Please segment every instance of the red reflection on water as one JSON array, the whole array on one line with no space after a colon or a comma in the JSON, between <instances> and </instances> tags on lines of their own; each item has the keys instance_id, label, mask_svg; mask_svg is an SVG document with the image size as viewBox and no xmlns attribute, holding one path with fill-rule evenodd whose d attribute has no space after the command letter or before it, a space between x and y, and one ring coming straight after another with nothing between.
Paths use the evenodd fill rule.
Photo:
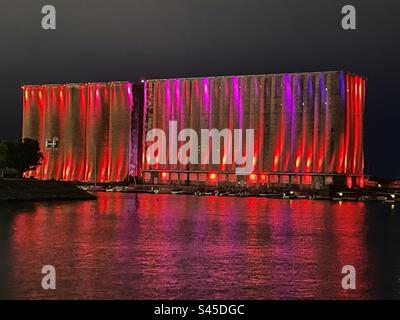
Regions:
<instances>
[{"instance_id":1,"label":"red reflection on water","mask_svg":"<svg viewBox=\"0 0 400 320\"><path fill-rule=\"evenodd\" d=\"M177 298L208 299L219 298L223 299L336 298L370 297L367 269L369 264L365 240L365 206L360 203L333 203L325 201L264 199L260 198L203 197L170 195L127 194L115 193L98 193L98 201L74 202L57 202L35 205L16 214L13 223L11 266L10 282L15 284L10 290L11 297L40 298L127 298L172 299ZM41 267L46 264L51 264L57 267L57 291L45 293L38 285ZM350 293L341 289L341 268L347 264L355 265L357 272L357 290Z\"/></svg>"},{"instance_id":2,"label":"red reflection on water","mask_svg":"<svg viewBox=\"0 0 400 320\"><path fill-rule=\"evenodd\" d=\"M354 266L356 270L356 282L358 291L364 291L369 289L369 281L367 273L367 264L368 254L365 245L365 231L367 227L365 224L365 205L361 202L345 202L332 205L332 212L334 219L334 225L336 244L336 257L338 261L338 267L340 267L340 272L343 266L348 265ZM350 290L343 290L341 286L341 279L346 275L338 274L340 278L340 287L337 293L339 297L346 298L357 297L357 292Z\"/></svg>"}]
</instances>

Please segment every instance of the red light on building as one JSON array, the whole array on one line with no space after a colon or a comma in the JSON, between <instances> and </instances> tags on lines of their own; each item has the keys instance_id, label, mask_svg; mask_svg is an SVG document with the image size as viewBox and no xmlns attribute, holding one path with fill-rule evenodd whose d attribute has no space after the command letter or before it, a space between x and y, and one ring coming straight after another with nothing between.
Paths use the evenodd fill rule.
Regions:
<instances>
[{"instance_id":1,"label":"red light on building","mask_svg":"<svg viewBox=\"0 0 400 320\"><path fill-rule=\"evenodd\" d=\"M250 174L249 176L249 180L253 182L257 181L257 175L255 174Z\"/></svg>"},{"instance_id":2,"label":"red light on building","mask_svg":"<svg viewBox=\"0 0 400 320\"><path fill-rule=\"evenodd\" d=\"M357 182L357 186L360 188L364 188L365 183L364 182L364 177L362 176L360 177L358 177Z\"/></svg>"},{"instance_id":3,"label":"red light on building","mask_svg":"<svg viewBox=\"0 0 400 320\"><path fill-rule=\"evenodd\" d=\"M209 180L216 180L217 175L214 173L210 173L209 176Z\"/></svg>"},{"instance_id":4,"label":"red light on building","mask_svg":"<svg viewBox=\"0 0 400 320\"><path fill-rule=\"evenodd\" d=\"M168 179L168 173L166 172L162 172L161 175L161 179L164 180Z\"/></svg>"},{"instance_id":5,"label":"red light on building","mask_svg":"<svg viewBox=\"0 0 400 320\"><path fill-rule=\"evenodd\" d=\"M348 176L346 180L346 184L349 189L351 189L353 184L352 177L350 176Z\"/></svg>"},{"instance_id":6,"label":"red light on building","mask_svg":"<svg viewBox=\"0 0 400 320\"><path fill-rule=\"evenodd\" d=\"M311 167L311 157L308 157L307 161L306 166L307 171L309 171Z\"/></svg>"},{"instance_id":7,"label":"red light on building","mask_svg":"<svg viewBox=\"0 0 400 320\"><path fill-rule=\"evenodd\" d=\"M297 156L295 165L295 169L298 170L300 166L301 158L300 156Z\"/></svg>"},{"instance_id":8,"label":"red light on building","mask_svg":"<svg viewBox=\"0 0 400 320\"><path fill-rule=\"evenodd\" d=\"M308 175L304 176L302 178L302 183L307 185L311 185L312 183L312 176Z\"/></svg>"},{"instance_id":9,"label":"red light on building","mask_svg":"<svg viewBox=\"0 0 400 320\"><path fill-rule=\"evenodd\" d=\"M264 183L268 182L267 175L265 174L261 174L260 177L260 182L264 182Z\"/></svg>"}]
</instances>

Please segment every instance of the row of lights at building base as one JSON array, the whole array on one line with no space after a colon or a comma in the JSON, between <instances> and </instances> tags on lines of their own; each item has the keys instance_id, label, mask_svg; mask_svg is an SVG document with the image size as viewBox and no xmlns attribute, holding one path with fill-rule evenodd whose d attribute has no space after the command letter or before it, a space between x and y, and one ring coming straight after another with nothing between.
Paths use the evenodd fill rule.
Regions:
<instances>
[{"instance_id":1,"label":"row of lights at building base","mask_svg":"<svg viewBox=\"0 0 400 320\"><path fill-rule=\"evenodd\" d=\"M313 175L292 175L292 176L281 174L282 175L273 174L255 173L249 174L245 179L238 179L239 176L232 174L225 174L213 172L203 173L183 173L162 171L159 178L163 181L176 181L180 180L216 182L235 182L239 180L247 180L248 183L258 183L265 184L269 183L294 184L298 184L311 185L313 182ZM354 177L348 176L346 179L346 184L348 188L352 188L353 186L364 187L364 177ZM326 175L328 176L324 176L324 184L327 185L333 184L333 176Z\"/></svg>"}]
</instances>

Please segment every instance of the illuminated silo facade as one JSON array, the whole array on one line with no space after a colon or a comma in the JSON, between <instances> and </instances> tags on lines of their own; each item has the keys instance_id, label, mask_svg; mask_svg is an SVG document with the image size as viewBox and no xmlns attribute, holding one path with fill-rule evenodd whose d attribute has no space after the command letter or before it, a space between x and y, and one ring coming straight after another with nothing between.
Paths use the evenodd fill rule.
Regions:
<instances>
[{"instance_id":1,"label":"illuminated silo facade","mask_svg":"<svg viewBox=\"0 0 400 320\"><path fill-rule=\"evenodd\" d=\"M130 82L111 82L106 83L69 84L59 85L27 85L23 87L23 138L31 138L39 141L40 147L44 154L44 159L42 165L38 167L36 172L25 173L26 175L45 180L53 179L57 180L95 182L117 182L124 181L128 176L130 168L131 146L133 141L131 136L132 86Z\"/></svg>"},{"instance_id":2,"label":"illuminated silo facade","mask_svg":"<svg viewBox=\"0 0 400 320\"><path fill-rule=\"evenodd\" d=\"M334 183L335 179L343 181L349 186L363 186L363 123L365 92L365 79L361 76L339 71L327 72L210 77L200 78L147 80L145 85L144 136L152 129L159 128L165 131L168 138L169 123L176 120L178 131L184 128L194 129L200 137L200 129L254 129L254 143L253 172L246 176L235 175L235 164L191 164L172 164L167 160L167 164L149 164L146 153L143 153L142 175L145 182L156 183L191 185L197 184L222 185L236 184L249 186L264 185L271 187L299 185L322 188ZM221 160L225 157L224 144L221 148ZM149 142L143 140L144 149L148 148ZM178 142L178 147L185 142ZM169 155L168 149L166 153L167 159Z\"/></svg>"},{"instance_id":3,"label":"illuminated silo facade","mask_svg":"<svg viewBox=\"0 0 400 320\"><path fill-rule=\"evenodd\" d=\"M327 72L277 74L148 80L143 83L120 82L50 85L27 85L23 87L23 137L37 139L44 154L43 164L35 171L25 174L37 178L89 182L123 182L130 176L138 176L147 184L233 186L279 188L294 187L323 188L337 183L363 187L363 125L366 78L342 71ZM171 159L170 122L175 123L177 132L188 129L200 136L203 129L234 132L240 129L243 140L240 153L246 157L246 130L252 130L254 137L251 158L251 172L245 175L237 173L239 163L226 161L233 156L228 151L238 145L234 139L228 143L221 137L217 152L221 162L204 162L202 150L197 146L198 162L184 163ZM154 141L146 140L146 136L155 129L159 129L164 132L167 138L162 144L166 154L165 163L156 163L149 161L147 152ZM188 142L184 140L176 142L177 150Z\"/></svg>"}]
</instances>

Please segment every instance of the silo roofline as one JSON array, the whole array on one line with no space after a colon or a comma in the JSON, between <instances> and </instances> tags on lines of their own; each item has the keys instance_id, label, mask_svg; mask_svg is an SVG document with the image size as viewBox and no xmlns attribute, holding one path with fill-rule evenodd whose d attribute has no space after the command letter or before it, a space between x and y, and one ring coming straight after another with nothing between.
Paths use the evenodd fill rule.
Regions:
<instances>
[{"instance_id":1,"label":"silo roofline","mask_svg":"<svg viewBox=\"0 0 400 320\"><path fill-rule=\"evenodd\" d=\"M193 80L207 78L230 78L234 77L267 76L295 75L296 74L300 75L309 74L332 73L338 73L342 72L346 74L357 75L367 80L367 77L362 75L347 71L341 70L331 70L329 71L295 72L281 73L266 73L254 74L232 75L234 74L226 75L215 75L211 76L203 75L205 76L185 77L158 78L150 78L145 81L155 81L178 80ZM37 84L25 84L20 87L23 88L26 86L32 87L47 86L77 85L100 84L128 83L134 83L134 81L122 80L116 81L101 81L79 82L53 83Z\"/></svg>"},{"instance_id":2,"label":"silo roofline","mask_svg":"<svg viewBox=\"0 0 400 320\"><path fill-rule=\"evenodd\" d=\"M54 83L34 84L25 84L21 85L21 89L22 88L26 86L33 87L54 86L73 85L80 85L99 84L117 84L132 83L131 81L125 80L119 80L117 81L100 81L80 82L72 82L58 83Z\"/></svg>"},{"instance_id":3,"label":"silo roofline","mask_svg":"<svg viewBox=\"0 0 400 320\"><path fill-rule=\"evenodd\" d=\"M300 72L276 73L271 73L249 74L244 74L240 75L236 74L226 75L201 76L189 77L182 77L162 78L146 79L146 81L154 81L177 80L184 80L182 79L191 80L207 78L225 78L240 77L263 76L270 76L293 75L300 75L309 74L332 73L338 73L342 72L346 74L358 75L359 76L363 78L367 78L365 76L348 71L340 70L329 70L325 71Z\"/></svg>"}]
</instances>

